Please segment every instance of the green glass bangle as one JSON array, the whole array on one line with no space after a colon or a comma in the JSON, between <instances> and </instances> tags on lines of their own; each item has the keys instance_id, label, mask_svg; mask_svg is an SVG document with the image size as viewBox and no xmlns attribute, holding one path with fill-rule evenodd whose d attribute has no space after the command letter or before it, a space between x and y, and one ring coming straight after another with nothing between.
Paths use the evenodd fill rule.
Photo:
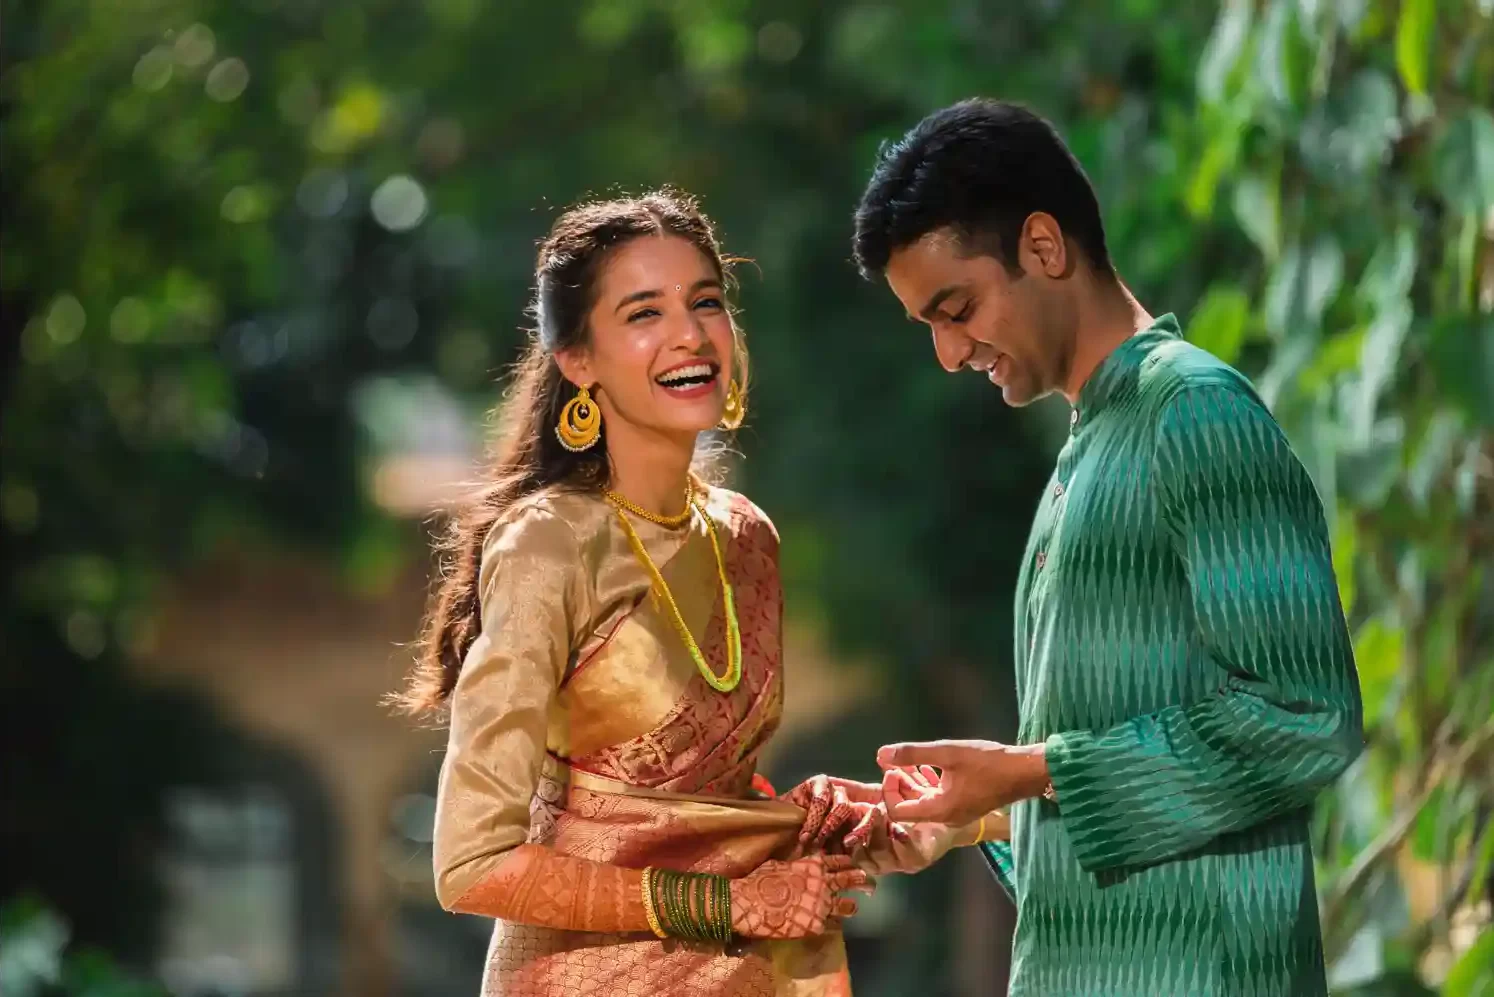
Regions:
<instances>
[{"instance_id":1,"label":"green glass bangle","mask_svg":"<svg viewBox=\"0 0 1494 997\"><path fill-rule=\"evenodd\" d=\"M684 905L684 895L685 879L682 873L675 872L671 874L666 901L674 927L673 932L683 938L690 940L693 934Z\"/></svg>"},{"instance_id":2,"label":"green glass bangle","mask_svg":"<svg viewBox=\"0 0 1494 997\"><path fill-rule=\"evenodd\" d=\"M698 937L702 941L710 941L712 933L710 927L709 914L707 902L710 885L708 876L698 874L692 875L693 913Z\"/></svg>"},{"instance_id":3,"label":"green glass bangle","mask_svg":"<svg viewBox=\"0 0 1494 997\"><path fill-rule=\"evenodd\" d=\"M721 943L725 946L730 945L732 937L732 904L730 886L730 880L723 876L717 876L718 892L718 922Z\"/></svg>"},{"instance_id":4,"label":"green glass bangle","mask_svg":"<svg viewBox=\"0 0 1494 997\"><path fill-rule=\"evenodd\" d=\"M667 933L671 936L679 936L680 932L671 901L672 895L671 885L677 874L668 869L658 869L655 874L654 884L655 890L656 907Z\"/></svg>"}]
</instances>

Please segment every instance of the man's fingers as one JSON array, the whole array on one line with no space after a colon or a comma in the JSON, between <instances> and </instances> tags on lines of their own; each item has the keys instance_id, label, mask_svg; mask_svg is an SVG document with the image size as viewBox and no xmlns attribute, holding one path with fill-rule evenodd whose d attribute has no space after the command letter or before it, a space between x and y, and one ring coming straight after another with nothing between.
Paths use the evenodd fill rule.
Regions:
<instances>
[{"instance_id":1,"label":"man's fingers","mask_svg":"<svg viewBox=\"0 0 1494 997\"><path fill-rule=\"evenodd\" d=\"M921 798L931 791L919 782L907 769L893 768L884 771L883 792L883 800L889 806L900 802Z\"/></svg>"},{"instance_id":2,"label":"man's fingers","mask_svg":"<svg viewBox=\"0 0 1494 997\"><path fill-rule=\"evenodd\" d=\"M934 794L917 799L904 801L889 806L889 816L894 821L919 822L935 822L950 823L948 802L942 794Z\"/></svg>"},{"instance_id":3,"label":"man's fingers","mask_svg":"<svg viewBox=\"0 0 1494 997\"><path fill-rule=\"evenodd\" d=\"M962 754L963 748L955 742L937 741L929 742L897 743L880 748L877 755L878 765L885 769L901 766L906 767L924 765L945 766Z\"/></svg>"},{"instance_id":4,"label":"man's fingers","mask_svg":"<svg viewBox=\"0 0 1494 997\"><path fill-rule=\"evenodd\" d=\"M928 765L923 765L919 767L919 772L927 783L933 787L938 787L942 782L940 774L932 767Z\"/></svg>"}]
</instances>

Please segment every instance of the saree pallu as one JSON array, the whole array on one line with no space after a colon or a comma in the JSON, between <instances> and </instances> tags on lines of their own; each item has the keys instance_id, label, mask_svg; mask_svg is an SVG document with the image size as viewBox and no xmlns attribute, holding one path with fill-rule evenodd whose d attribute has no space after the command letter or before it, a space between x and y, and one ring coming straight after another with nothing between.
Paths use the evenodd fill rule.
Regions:
<instances>
[{"instance_id":1,"label":"saree pallu","mask_svg":"<svg viewBox=\"0 0 1494 997\"><path fill-rule=\"evenodd\" d=\"M726 948L643 934L607 934L559 930L498 921L490 946L482 997L558 997L562 995L694 995L700 997L846 997L851 993L842 934L838 930L810 938L785 940L739 939ZM536 840L565 854L632 868L654 867L741 877L768 859L785 855L793 845L805 814L798 806L777 800L739 800L644 789L583 772L571 771L551 758L546 767L543 792L564 806L548 819L535 822L549 840Z\"/></svg>"}]
</instances>

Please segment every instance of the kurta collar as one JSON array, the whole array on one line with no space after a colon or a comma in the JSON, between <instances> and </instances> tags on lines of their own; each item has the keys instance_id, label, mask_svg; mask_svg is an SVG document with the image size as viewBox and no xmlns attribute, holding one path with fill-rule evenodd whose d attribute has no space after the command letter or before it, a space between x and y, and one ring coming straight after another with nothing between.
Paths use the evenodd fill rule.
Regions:
<instances>
[{"instance_id":1,"label":"kurta collar","mask_svg":"<svg viewBox=\"0 0 1494 997\"><path fill-rule=\"evenodd\" d=\"M1127 339L1107 356L1090 376L1082 387L1071 417L1071 425L1077 428L1080 423L1093 417L1114 401L1127 395L1134 390L1142 361L1158 346L1181 337L1180 325L1174 314L1167 313L1156 318L1151 326Z\"/></svg>"}]
</instances>

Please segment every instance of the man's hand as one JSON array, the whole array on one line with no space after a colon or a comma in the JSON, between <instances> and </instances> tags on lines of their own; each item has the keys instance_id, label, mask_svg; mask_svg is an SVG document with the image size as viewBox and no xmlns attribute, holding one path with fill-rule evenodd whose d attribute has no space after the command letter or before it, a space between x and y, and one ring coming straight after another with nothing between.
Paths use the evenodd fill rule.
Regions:
<instances>
[{"instance_id":1,"label":"man's hand","mask_svg":"<svg viewBox=\"0 0 1494 997\"><path fill-rule=\"evenodd\" d=\"M883 747L878 753L878 764L884 768L883 797L892 821L933 822L961 826L1010 803L1042 795L1049 781L1042 745L1013 746L987 741L970 740L896 744ZM902 770L931 765L940 771L938 780L912 778Z\"/></svg>"}]
</instances>

